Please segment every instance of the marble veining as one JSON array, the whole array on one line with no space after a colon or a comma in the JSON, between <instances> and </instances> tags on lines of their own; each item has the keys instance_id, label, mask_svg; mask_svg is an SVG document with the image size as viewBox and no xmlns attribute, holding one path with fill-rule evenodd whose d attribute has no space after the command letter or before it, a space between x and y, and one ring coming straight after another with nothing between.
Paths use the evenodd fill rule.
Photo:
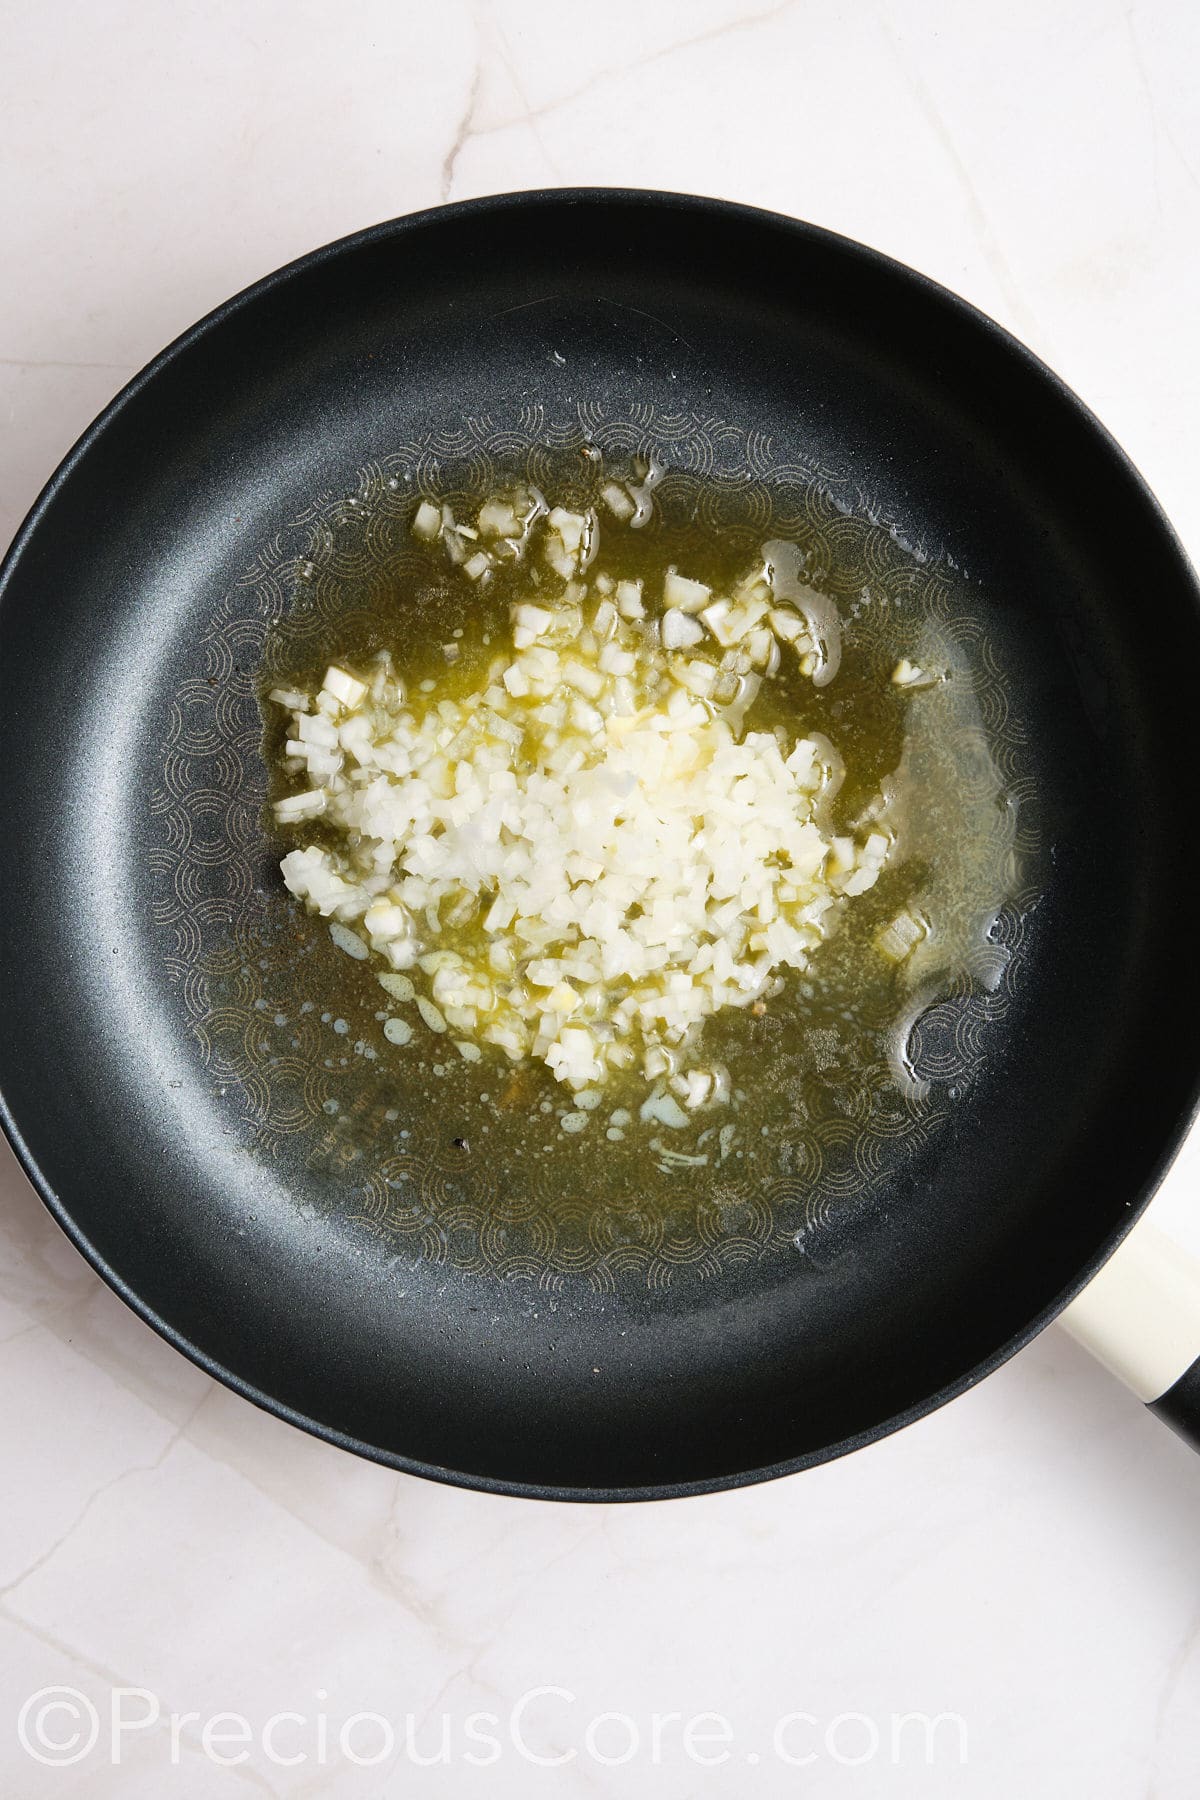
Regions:
<instances>
[{"instance_id":1,"label":"marble veining","mask_svg":"<svg viewBox=\"0 0 1200 1800\"><path fill-rule=\"evenodd\" d=\"M464 1795L820 1796L1192 1800L1200 1682L1199 1463L1064 1336L1052 1331L954 1406L860 1455L769 1487L658 1507L578 1509L444 1490L351 1459L252 1409L173 1353L98 1282L49 1219L6 1149L0 1155L0 1401L4 1445L0 1542L0 1791L17 1796ZM1019 0L1001 11L915 0L757 6L733 0L611 0L602 10L525 0L420 8L368 0L335 11L257 0L162 12L120 0L105 9L34 10L13 23L0 72L0 203L7 272L0 304L0 539L6 540L75 435L140 365L214 303L296 254L372 220L473 194L558 183L632 184L715 193L792 212L875 244L946 282L1021 334L1082 394L1140 464L1194 555L1200 551L1200 360L1193 327L1200 281L1200 124L1193 101L1200 14L1181 0ZM1200 1144L1191 1140L1157 1203L1199 1249ZM931 1763L894 1728L904 1714L942 1715ZM37 1694L60 1701L37 1759Z\"/></svg>"}]
</instances>

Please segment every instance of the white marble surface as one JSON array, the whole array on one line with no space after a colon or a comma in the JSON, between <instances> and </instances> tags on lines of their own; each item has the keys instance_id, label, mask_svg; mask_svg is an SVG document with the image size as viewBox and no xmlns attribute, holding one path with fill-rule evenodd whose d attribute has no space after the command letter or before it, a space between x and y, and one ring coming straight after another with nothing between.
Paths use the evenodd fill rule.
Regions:
<instances>
[{"instance_id":1,"label":"white marble surface","mask_svg":"<svg viewBox=\"0 0 1200 1800\"><path fill-rule=\"evenodd\" d=\"M7 1795L522 1795L952 1796L957 1800L1191 1800L1196 1784L1200 1626L1200 1463L1055 1331L942 1414L838 1465L754 1491L650 1508L577 1510L443 1490L357 1462L257 1413L193 1369L129 1314L62 1239L5 1153L0 1221L0 1790ZM1200 14L1187 0L1017 0L1003 8L915 0L755 5L744 0L500 0L500 4L231 0L167 7L131 0L18 7L9 0L1 62L0 537L5 539L76 434L136 368L201 312L286 259L362 224L450 197L556 183L638 184L721 194L803 215L890 251L970 297L1031 342L1099 412L1147 474L1194 554L1200 551L1200 118L1194 102ZM17 1715L31 1694L76 1689L42 1726L61 1746L98 1718L97 1744L67 1767L36 1761L20 1746ZM467 1717L480 1710L501 1718L502 1751L488 1768L468 1761ZM917 1733L892 1746L891 1718L909 1712L959 1715L940 1725L928 1768ZM1194 1145L1169 1181L1174 1211L1199 1211L1200 1157ZM666 1723L652 1747L652 1714L724 1715L732 1745ZM362 1711L394 1722L397 1751L376 1766L381 1726L342 1727ZM538 1686L568 1690L529 1701L521 1752L506 1733L513 1706ZM451 1761L419 1767L404 1742L411 1715L416 1756L436 1754L447 1714ZM251 1743L236 1740L215 1741L225 1709L244 1716ZM605 1711L631 1715L642 1735L631 1757L628 1725L586 1726ZM110 1758L112 1692L129 1727ZM556 1768L529 1760L575 1750Z\"/></svg>"}]
</instances>

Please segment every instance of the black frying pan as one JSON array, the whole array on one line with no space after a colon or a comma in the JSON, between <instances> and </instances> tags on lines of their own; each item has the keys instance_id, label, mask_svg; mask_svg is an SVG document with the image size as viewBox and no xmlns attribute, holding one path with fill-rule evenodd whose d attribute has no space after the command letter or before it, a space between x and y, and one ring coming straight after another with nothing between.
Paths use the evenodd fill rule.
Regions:
<instances>
[{"instance_id":1,"label":"black frying pan","mask_svg":"<svg viewBox=\"0 0 1200 1800\"><path fill-rule=\"evenodd\" d=\"M43 1199L102 1276L171 1342L247 1397L342 1445L408 1470L508 1492L598 1499L692 1493L798 1469L872 1440L966 1388L1028 1340L1098 1268L1155 1188L1193 1113L1200 1062L1193 706L1200 645L1196 584L1167 525L1133 468L1069 392L1010 337L946 292L877 254L808 226L717 202L644 194L566 192L498 198L393 222L315 253L232 301L166 351L89 430L45 491L7 559L0 616L0 957L5 997L0 1069L7 1129ZM930 1057L932 1108L898 1160L860 1155L857 1179L798 1172L772 1196L738 1194L688 1241L618 1205L607 1239L586 1223L587 1198L483 1187L453 1162L454 1101L447 1102L445 1155L405 1148L403 1099L339 1141L312 1044L272 1039L270 1009L307 950L306 929L282 896L261 815L265 787L254 686L272 626L355 577L355 554L385 564L407 493L566 451L589 437L620 452L647 446L723 495L792 493L800 534L835 566L866 514L896 532L863 578L886 586L951 555L993 641L991 727L1011 719L1046 848L1038 903L1010 921L1015 975L1004 1007L960 989Z\"/></svg>"}]
</instances>

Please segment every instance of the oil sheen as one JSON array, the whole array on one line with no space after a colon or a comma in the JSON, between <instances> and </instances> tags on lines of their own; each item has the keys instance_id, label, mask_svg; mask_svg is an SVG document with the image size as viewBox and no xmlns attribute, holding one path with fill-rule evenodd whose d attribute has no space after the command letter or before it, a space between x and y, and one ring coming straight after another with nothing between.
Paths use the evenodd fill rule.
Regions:
<instances>
[{"instance_id":1,"label":"oil sheen","mask_svg":"<svg viewBox=\"0 0 1200 1800\"><path fill-rule=\"evenodd\" d=\"M383 1037L383 1022L394 1007L378 984L376 963L355 962L334 948L326 926L280 890L275 900L296 942L294 1002L328 1025L327 1066L347 1072L329 1114L324 1154L343 1167L383 1144L456 1170L481 1161L499 1190L526 1187L588 1205L633 1196L673 1209L695 1205L697 1195L802 1176L810 1135L831 1119L846 1119L864 1136L895 1140L894 1119L928 1105L931 1083L912 1060L913 1027L949 986L994 990L1005 974L1005 956L992 939L997 914L1020 884L1015 807L988 746L971 640L960 644L944 614L826 573L826 587L807 572L804 533L793 531L797 570L836 606L842 650L835 678L816 686L787 655L748 711L747 728L825 734L841 757L846 775L833 803L833 827L846 830L882 792L897 846L875 887L846 907L832 935L761 1011L725 1009L705 1027L705 1055L728 1066L734 1091L730 1105L700 1110L682 1131L637 1119L649 1086L640 1073L611 1078L583 1131L562 1130L575 1098L539 1063L514 1064L491 1046L471 1064L415 1017L412 1042L398 1047ZM279 683L314 689L330 660L354 667L386 649L415 697L421 680L435 680L439 699L475 691L492 657L510 645L509 604L531 596L530 564L509 565L481 590L448 563L440 546L411 541L367 575L341 581L335 606L281 620L263 684L264 756L270 770L279 770L285 720L264 695ZM778 535L756 517L714 532L694 503L674 504L669 471L632 529L599 509L599 547L588 573L641 579L651 610L669 566L722 592L761 558L763 542ZM601 475L587 460L565 467L549 503L579 506L593 502ZM924 936L899 962L879 948L889 923L904 912L920 920ZM907 689L890 678L904 657L940 677L931 685ZM319 821L299 835L267 825L280 855L300 842L323 842ZM454 496L457 517L470 516L462 488Z\"/></svg>"}]
</instances>

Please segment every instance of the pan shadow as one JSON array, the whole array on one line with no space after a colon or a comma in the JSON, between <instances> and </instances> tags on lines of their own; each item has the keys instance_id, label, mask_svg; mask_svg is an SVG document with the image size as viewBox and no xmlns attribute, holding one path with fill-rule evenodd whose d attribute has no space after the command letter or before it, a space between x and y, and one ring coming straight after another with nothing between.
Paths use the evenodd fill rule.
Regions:
<instances>
[{"instance_id":1,"label":"pan shadow","mask_svg":"<svg viewBox=\"0 0 1200 1800\"><path fill-rule=\"evenodd\" d=\"M0 1347L38 1330L60 1341L95 1366L98 1376L117 1383L180 1426L198 1450L236 1467L244 1478L337 1539L340 1504L352 1490L377 1521L395 1504L415 1527L423 1517L432 1532L444 1528L444 1511L490 1513L493 1525L509 1517L514 1525L530 1506L461 1490L452 1496L444 1489L360 1460L261 1411L216 1383L145 1325L92 1271L43 1206L6 1141L0 1144ZM1154 1566L1189 1569L1200 1584L1200 1542L1194 1530L1200 1460L1062 1331L1053 1327L981 1386L946 1410L847 1460L785 1483L801 1499L805 1482L875 1483L883 1457L906 1466L910 1455L945 1454L931 1440L975 1412L966 1436L977 1447L981 1434L1003 1440L995 1446L1035 1487L1044 1481L1066 1487L1093 1517L1099 1509L1126 1523L1134 1556L1145 1545L1148 1579ZM785 1485L778 1483L742 1493L702 1497L687 1503L689 1509L756 1503ZM601 1510L611 1521L631 1512L623 1506L581 1510L571 1503L535 1502L536 1509L577 1520ZM631 1511L665 1515L676 1509L660 1505ZM45 1406L53 1410L56 1396L47 1388Z\"/></svg>"}]
</instances>

